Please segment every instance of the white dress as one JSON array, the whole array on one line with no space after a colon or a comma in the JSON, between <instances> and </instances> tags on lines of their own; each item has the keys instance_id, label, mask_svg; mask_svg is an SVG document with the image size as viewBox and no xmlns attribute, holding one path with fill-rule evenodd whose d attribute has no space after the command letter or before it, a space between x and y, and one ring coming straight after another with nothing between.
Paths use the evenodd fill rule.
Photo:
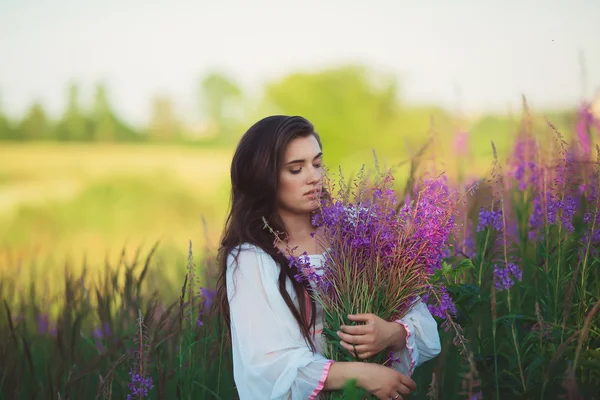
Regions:
<instances>
[{"instance_id":1,"label":"white dress","mask_svg":"<svg viewBox=\"0 0 600 400\"><path fill-rule=\"evenodd\" d=\"M253 245L243 243L236 266L233 257L237 252L237 248L228 256L226 280L230 311L234 379L241 400L275 399L280 400L315 400L323 388L332 362L321 355L323 340L321 335L315 336L316 354L308 347L292 314L279 292L278 286L279 266L265 251ZM394 356L400 361L393 368L409 377L418 365L438 355L441 350L437 324L424 303L420 302L402 320L396 321L403 325L407 332L406 347ZM317 304L316 330L323 329L322 312ZM320 267L323 255L311 255L311 266ZM297 306L297 297L291 283L288 279L287 290Z\"/></svg>"}]
</instances>

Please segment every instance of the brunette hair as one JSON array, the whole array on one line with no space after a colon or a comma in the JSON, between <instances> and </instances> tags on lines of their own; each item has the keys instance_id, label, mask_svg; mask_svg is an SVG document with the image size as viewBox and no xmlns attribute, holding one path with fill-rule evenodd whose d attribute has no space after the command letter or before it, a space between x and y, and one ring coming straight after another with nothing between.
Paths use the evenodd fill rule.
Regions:
<instances>
[{"instance_id":1,"label":"brunette hair","mask_svg":"<svg viewBox=\"0 0 600 400\"><path fill-rule=\"evenodd\" d=\"M253 244L272 257L279 266L278 287L281 295L298 324L302 334L310 348L315 352L315 345L310 332L315 323L316 306L314 301L309 294L311 290L309 283L296 281L295 276L299 272L288 263L287 259L274 245L275 236L264 225L263 216L274 231L286 234L284 226L276 210L276 194L278 189L280 166L286 149L290 142L296 138L313 135L321 147L321 141L312 124L303 117L276 115L264 118L250 127L240 140L232 160L231 169L231 187L230 210L225 223L225 227L218 254L219 275L217 285L216 306L220 308L220 313L230 332L230 313L226 282L227 261L230 253L237 247L245 243ZM286 289L286 281L290 279L298 299L297 308Z\"/></svg>"}]
</instances>

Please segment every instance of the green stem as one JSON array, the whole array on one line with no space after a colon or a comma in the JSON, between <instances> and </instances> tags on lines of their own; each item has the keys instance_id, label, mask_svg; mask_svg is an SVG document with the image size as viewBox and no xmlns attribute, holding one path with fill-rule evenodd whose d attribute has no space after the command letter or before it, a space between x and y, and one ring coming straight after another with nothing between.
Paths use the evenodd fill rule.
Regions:
<instances>
[{"instance_id":1,"label":"green stem","mask_svg":"<svg viewBox=\"0 0 600 400\"><path fill-rule=\"evenodd\" d=\"M493 342L494 364L495 367L494 370L495 385L496 391L496 400L500 400L499 388L498 365L497 349L496 332L496 320L495 317L492 321L493 329L492 334L493 332Z\"/></svg>"},{"instance_id":2,"label":"green stem","mask_svg":"<svg viewBox=\"0 0 600 400\"><path fill-rule=\"evenodd\" d=\"M485 251L486 251L489 238L489 229L486 229L486 238L484 244L483 251L481 255L481 258L479 271L478 282L478 286L481 287L482 281L482 271L484 260Z\"/></svg>"},{"instance_id":3,"label":"green stem","mask_svg":"<svg viewBox=\"0 0 600 400\"><path fill-rule=\"evenodd\" d=\"M515 348L521 381L523 389L523 393L527 392L526 391L526 386L520 357L520 353L517 339L515 330L514 321L510 321L511 326L511 330L513 341ZM508 302L509 314L512 314L511 297L511 293L508 289Z\"/></svg>"}]
</instances>

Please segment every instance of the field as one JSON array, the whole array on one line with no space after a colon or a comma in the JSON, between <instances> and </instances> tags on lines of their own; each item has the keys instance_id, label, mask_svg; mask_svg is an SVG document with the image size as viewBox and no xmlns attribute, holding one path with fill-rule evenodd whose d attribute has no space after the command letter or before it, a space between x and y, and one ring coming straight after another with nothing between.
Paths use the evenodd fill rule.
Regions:
<instances>
[{"instance_id":1,"label":"field","mask_svg":"<svg viewBox=\"0 0 600 400\"><path fill-rule=\"evenodd\" d=\"M182 271L173 270L185 257L189 240L201 248L208 238L212 246L216 243L228 202L226 185L231 151L214 149L208 150L173 146L133 145L85 145L29 144L25 145L1 145L0 150L1 201L0 228L1 253L3 258L37 264L44 269L61 270L67 260L79 266L84 258L92 265L103 263L106 257L110 260L117 260L124 248L129 253L141 246L145 252L158 240L160 245L156 255L171 264L170 278L179 281L183 275ZM3 267L15 264L3 262ZM203 222L203 217L206 222L207 236Z\"/></svg>"},{"instance_id":2,"label":"field","mask_svg":"<svg viewBox=\"0 0 600 400\"><path fill-rule=\"evenodd\" d=\"M0 145L0 298L0 397L69 399L90 398L205 398L230 399L235 396L228 354L218 314L210 313L211 289L214 284L214 254L228 204L228 169L233 149L151 144L70 144L40 143ZM459 156L449 154L448 138L434 144L414 177L406 163L395 171L399 190L428 168L446 169L451 188L463 191L465 186L482 177L487 179L456 215L462 227L456 234L445 262L454 267L444 273L457 308L453 328L439 320L443 350L440 356L418 368L414 377L419 387L417 398L452 399L477 398L596 399L600 385L600 257L599 170L594 154L582 158L568 130L566 145L550 125L544 123L524 126L497 140L499 161L495 164L487 130L471 137L471 151ZM410 154L388 148L381 160L395 166ZM497 284L509 263L517 266L521 274ZM352 172L358 165L337 158ZM367 150L358 162L370 163ZM533 137L539 140L540 148L531 145Z\"/></svg>"}]
</instances>

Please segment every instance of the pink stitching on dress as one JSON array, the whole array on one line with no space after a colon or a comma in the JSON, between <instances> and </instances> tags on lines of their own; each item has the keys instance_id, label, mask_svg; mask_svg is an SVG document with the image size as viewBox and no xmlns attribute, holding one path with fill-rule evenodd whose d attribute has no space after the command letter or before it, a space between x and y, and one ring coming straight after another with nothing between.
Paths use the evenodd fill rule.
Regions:
<instances>
[{"instance_id":1,"label":"pink stitching on dress","mask_svg":"<svg viewBox=\"0 0 600 400\"><path fill-rule=\"evenodd\" d=\"M412 375L416 361L413 356L414 347L409 345L409 338L411 337L412 333L409 328L408 325L400 320L395 321L405 327L405 329L407 333L406 340L406 348L407 348L409 352L409 356L411 361L409 367L409 375Z\"/></svg>"},{"instance_id":2,"label":"pink stitching on dress","mask_svg":"<svg viewBox=\"0 0 600 400\"><path fill-rule=\"evenodd\" d=\"M321 376L318 384L311 394L308 400L312 400L316 399L317 395L322 391L329 372L329 370L334 361L330 360L328 360L325 365Z\"/></svg>"}]
</instances>

